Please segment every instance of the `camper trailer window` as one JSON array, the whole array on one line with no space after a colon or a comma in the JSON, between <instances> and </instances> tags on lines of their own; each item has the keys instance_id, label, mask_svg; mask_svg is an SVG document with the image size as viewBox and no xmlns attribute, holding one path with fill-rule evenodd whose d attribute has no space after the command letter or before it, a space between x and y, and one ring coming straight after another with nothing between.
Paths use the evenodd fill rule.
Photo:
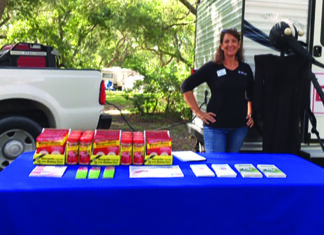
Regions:
<instances>
[{"instance_id":1,"label":"camper trailer window","mask_svg":"<svg viewBox=\"0 0 324 235\"><path fill-rule=\"evenodd\" d=\"M103 73L103 78L113 78L113 74L109 73Z\"/></svg>"}]
</instances>

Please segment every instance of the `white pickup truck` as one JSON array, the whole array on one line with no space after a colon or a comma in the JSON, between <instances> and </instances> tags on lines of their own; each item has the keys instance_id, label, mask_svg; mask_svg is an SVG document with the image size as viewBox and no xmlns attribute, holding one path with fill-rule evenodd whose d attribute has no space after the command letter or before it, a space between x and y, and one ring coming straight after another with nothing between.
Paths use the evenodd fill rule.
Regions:
<instances>
[{"instance_id":1,"label":"white pickup truck","mask_svg":"<svg viewBox=\"0 0 324 235\"><path fill-rule=\"evenodd\" d=\"M19 155L25 151L31 151L35 149L35 139L40 133L43 128L67 128L84 130L97 128L108 129L111 123L111 117L103 112L106 95L104 83L100 71L96 70L84 70L49 68L21 68L9 66L0 67L0 79L1 83L0 88L0 171Z\"/></svg>"}]
</instances>

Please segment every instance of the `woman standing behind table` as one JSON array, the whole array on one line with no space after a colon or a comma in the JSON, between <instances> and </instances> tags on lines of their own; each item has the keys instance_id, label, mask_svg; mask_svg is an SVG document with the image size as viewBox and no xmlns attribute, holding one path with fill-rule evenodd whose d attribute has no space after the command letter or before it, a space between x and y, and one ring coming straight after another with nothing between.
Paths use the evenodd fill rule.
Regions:
<instances>
[{"instance_id":1,"label":"woman standing behind table","mask_svg":"<svg viewBox=\"0 0 324 235\"><path fill-rule=\"evenodd\" d=\"M240 149L247 134L248 128L253 126L254 122L252 118L252 103L251 101L253 89L253 74L249 65L243 62L243 56L240 35L236 29L228 29L222 31L220 37L220 44L215 56L215 60L206 63L198 70L190 76L182 83L181 87L185 100L197 117L199 117L204 123L204 139L206 152L239 152ZM205 82L207 83L211 91L211 96L207 106L207 112L201 111L193 94L193 89Z\"/></svg>"}]
</instances>

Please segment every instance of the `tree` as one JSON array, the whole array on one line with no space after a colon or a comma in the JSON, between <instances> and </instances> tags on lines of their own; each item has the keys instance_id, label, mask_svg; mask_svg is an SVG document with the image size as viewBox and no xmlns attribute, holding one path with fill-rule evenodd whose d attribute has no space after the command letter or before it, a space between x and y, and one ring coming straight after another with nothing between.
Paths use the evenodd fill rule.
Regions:
<instances>
[{"instance_id":1,"label":"tree","mask_svg":"<svg viewBox=\"0 0 324 235\"><path fill-rule=\"evenodd\" d=\"M195 18L189 8L183 6L183 2L176 0L163 1L149 0L124 0L120 1L110 0L12 0L7 3L6 13L9 17L7 22L0 29L0 34L4 36L0 41L2 45L21 41L39 43L53 46L60 51L61 60L67 67L82 68L95 68L99 69L110 66L117 66L133 68L146 76L145 85L152 90L152 94L161 94L160 98L168 103L172 102L171 95L175 95L174 91L178 91L180 82L189 72L193 62L193 49ZM170 105L166 105L165 110L169 109Z\"/></svg>"},{"instance_id":2,"label":"tree","mask_svg":"<svg viewBox=\"0 0 324 235\"><path fill-rule=\"evenodd\" d=\"M7 5L8 0L0 0L0 19L1 19L5 9Z\"/></svg>"},{"instance_id":3,"label":"tree","mask_svg":"<svg viewBox=\"0 0 324 235\"><path fill-rule=\"evenodd\" d=\"M76 0L72 1L60 0L54 1L39 0L39 4L32 9L28 9L29 15L23 16L18 12L28 12L23 7L22 2L28 0L15 0L17 7L13 8L15 12L14 17L10 23L14 26L6 32L8 42L20 40L38 42L53 45L61 51L63 62L69 66L78 67L123 65L131 53L142 51L149 51L159 60L162 68L175 59L189 66L191 62L189 51L192 46L192 34L194 18L190 17L185 8L181 8L182 3L175 6L176 0L170 0L167 4L159 1L141 1L137 0L116 2L112 0L88 1Z\"/></svg>"},{"instance_id":4,"label":"tree","mask_svg":"<svg viewBox=\"0 0 324 235\"><path fill-rule=\"evenodd\" d=\"M32 12L35 7L39 4L39 0L10 0L12 1L4 0L0 0L0 29L7 28L11 25L9 21L15 21L14 19L18 18L16 17L21 17L30 16L30 12ZM5 39L7 38L6 31L0 30L0 39Z\"/></svg>"},{"instance_id":5,"label":"tree","mask_svg":"<svg viewBox=\"0 0 324 235\"><path fill-rule=\"evenodd\" d=\"M186 0L179 0L184 6L188 8L191 13L195 15L197 14L196 8L194 6L193 7L191 3Z\"/></svg>"}]
</instances>

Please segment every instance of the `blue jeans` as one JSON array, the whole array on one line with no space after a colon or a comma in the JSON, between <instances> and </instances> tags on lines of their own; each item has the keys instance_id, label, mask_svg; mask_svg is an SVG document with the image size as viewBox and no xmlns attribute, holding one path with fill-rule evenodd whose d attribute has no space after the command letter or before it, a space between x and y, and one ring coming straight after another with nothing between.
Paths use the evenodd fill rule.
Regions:
<instances>
[{"instance_id":1,"label":"blue jeans","mask_svg":"<svg viewBox=\"0 0 324 235\"><path fill-rule=\"evenodd\" d=\"M204 131L204 136L205 148L207 153L214 152L239 152L240 149L247 134L248 128L249 127L229 128L214 128L206 126L204 126L203 133Z\"/></svg>"}]
</instances>

